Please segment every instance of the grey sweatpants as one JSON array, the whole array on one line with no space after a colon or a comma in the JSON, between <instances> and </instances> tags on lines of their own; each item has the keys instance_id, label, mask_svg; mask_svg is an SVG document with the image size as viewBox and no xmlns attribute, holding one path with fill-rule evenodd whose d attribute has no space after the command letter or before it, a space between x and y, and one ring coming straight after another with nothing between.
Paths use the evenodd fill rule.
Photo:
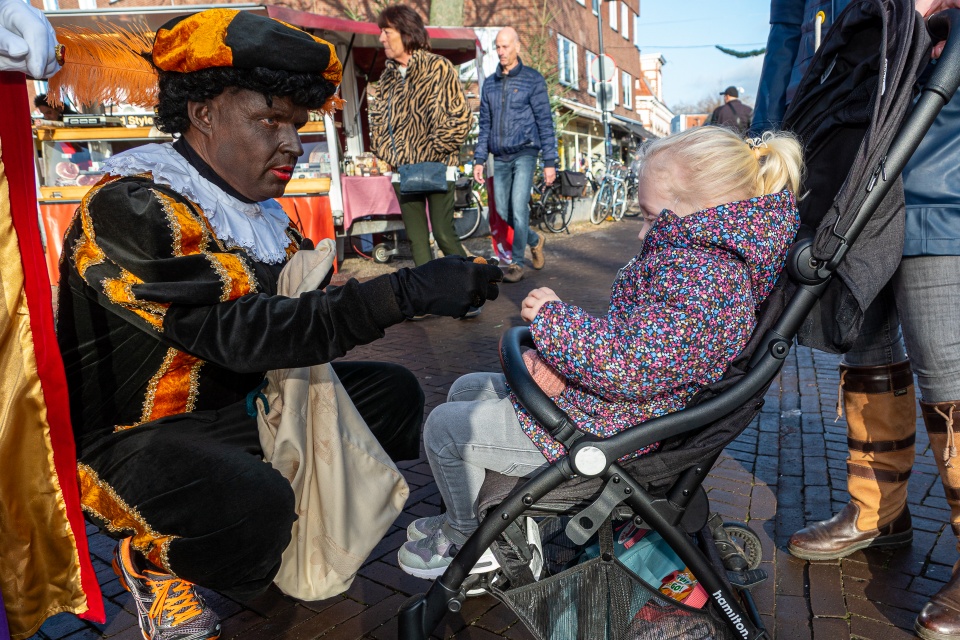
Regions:
<instances>
[{"instance_id":1,"label":"grey sweatpants","mask_svg":"<svg viewBox=\"0 0 960 640\"><path fill-rule=\"evenodd\" d=\"M447 509L445 534L460 545L478 526L475 504L487 469L509 476L527 476L548 465L546 458L522 430L508 393L504 375L495 373L470 373L456 380L448 392L447 402L434 409L425 422L423 436L427 457Z\"/></svg>"}]
</instances>

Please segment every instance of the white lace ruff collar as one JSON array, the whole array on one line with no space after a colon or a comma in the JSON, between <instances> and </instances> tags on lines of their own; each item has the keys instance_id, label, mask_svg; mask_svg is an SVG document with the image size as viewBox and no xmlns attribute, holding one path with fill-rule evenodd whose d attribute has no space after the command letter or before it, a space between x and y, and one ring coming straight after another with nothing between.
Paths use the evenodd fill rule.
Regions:
<instances>
[{"instance_id":1,"label":"white lace ruff collar","mask_svg":"<svg viewBox=\"0 0 960 640\"><path fill-rule=\"evenodd\" d=\"M104 163L104 169L112 175L129 176L150 172L155 182L167 186L200 206L204 212L217 237L228 246L241 247L258 261L274 264L286 261L286 248L291 241L285 232L291 221L276 200L271 199L256 203L245 203L229 195L217 186L202 177L194 167L168 143L144 145L115 155Z\"/></svg>"}]
</instances>

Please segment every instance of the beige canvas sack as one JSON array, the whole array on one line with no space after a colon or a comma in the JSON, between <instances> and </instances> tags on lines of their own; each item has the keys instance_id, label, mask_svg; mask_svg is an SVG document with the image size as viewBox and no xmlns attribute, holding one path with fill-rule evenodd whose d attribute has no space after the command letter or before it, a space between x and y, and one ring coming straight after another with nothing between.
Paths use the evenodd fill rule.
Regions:
<instances>
[{"instance_id":1,"label":"beige canvas sack","mask_svg":"<svg viewBox=\"0 0 960 640\"><path fill-rule=\"evenodd\" d=\"M258 401L259 436L266 460L290 481L296 497L297 520L294 524L292 541L284 552L275 584L286 594L304 600L321 600L347 591L360 567L401 512L410 492L405 480L370 431L329 364L268 372L265 393L270 412L265 414L263 403ZM299 251L284 268L279 278L278 293L292 297L319 287L335 259L335 244L326 239L314 250Z\"/></svg>"}]
</instances>

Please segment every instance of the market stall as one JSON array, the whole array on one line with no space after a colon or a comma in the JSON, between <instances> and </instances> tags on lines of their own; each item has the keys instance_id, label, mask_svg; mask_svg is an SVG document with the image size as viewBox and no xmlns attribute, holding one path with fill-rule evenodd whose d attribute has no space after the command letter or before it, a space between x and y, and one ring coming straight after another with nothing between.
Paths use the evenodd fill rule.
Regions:
<instances>
[{"instance_id":1,"label":"market stall","mask_svg":"<svg viewBox=\"0 0 960 640\"><path fill-rule=\"evenodd\" d=\"M378 40L380 31L376 24L308 13L280 6L255 4L231 4L222 7L251 11L293 24L333 43L344 66L341 95L345 101L344 109L333 117L318 118L301 129L304 151L295 168L294 175L280 203L295 224L311 239L334 238L342 259L344 239L351 235L393 232L403 228L399 218L399 207L388 179L378 171L361 172L356 169L369 159L369 137L366 114L366 87L382 73L386 61ZM97 181L101 162L115 153L144 143L168 141L169 137L152 128L152 115L108 108L102 122L111 126L91 126L101 121L90 118L86 125L50 126L55 123L40 123L35 129L41 175L40 196L43 224L48 240L48 263L52 279L56 280L62 234L83 194ZM108 32L118 28L154 31L173 17L217 6L209 4L125 9L69 10L45 12L53 25L91 28ZM428 28L433 51L459 64L477 59L478 43L472 28ZM380 193L380 199L367 196Z\"/></svg>"}]
</instances>

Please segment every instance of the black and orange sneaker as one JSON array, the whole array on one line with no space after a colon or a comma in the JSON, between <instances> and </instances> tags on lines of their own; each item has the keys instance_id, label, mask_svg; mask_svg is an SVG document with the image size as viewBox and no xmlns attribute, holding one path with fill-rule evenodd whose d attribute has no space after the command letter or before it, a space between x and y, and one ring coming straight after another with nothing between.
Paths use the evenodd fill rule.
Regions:
<instances>
[{"instance_id":1,"label":"black and orange sneaker","mask_svg":"<svg viewBox=\"0 0 960 640\"><path fill-rule=\"evenodd\" d=\"M141 631L146 640L214 640L219 638L221 625L218 616L206 606L201 596L197 593L193 584L172 575L146 569L141 572L137 571L132 558L131 538L124 538L118 545L114 553L113 568L125 588L132 593L136 603Z\"/></svg>"}]
</instances>

